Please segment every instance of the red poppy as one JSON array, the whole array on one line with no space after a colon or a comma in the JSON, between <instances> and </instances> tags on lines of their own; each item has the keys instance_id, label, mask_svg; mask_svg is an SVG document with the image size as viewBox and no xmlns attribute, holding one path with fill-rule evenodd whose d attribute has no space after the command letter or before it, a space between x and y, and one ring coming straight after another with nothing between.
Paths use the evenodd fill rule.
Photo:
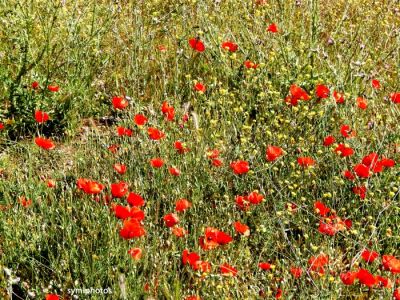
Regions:
<instances>
[{"instance_id":1,"label":"red poppy","mask_svg":"<svg viewBox=\"0 0 400 300\"><path fill-rule=\"evenodd\" d=\"M379 254L377 252L368 250L369 249L364 249L362 253L361 252L361 256L364 261L368 263L373 263L379 256Z\"/></svg>"},{"instance_id":2,"label":"red poppy","mask_svg":"<svg viewBox=\"0 0 400 300\"><path fill-rule=\"evenodd\" d=\"M164 101L162 104L161 110L164 115L168 121L172 121L173 120L175 115L175 111L173 106L169 105L167 101Z\"/></svg>"},{"instance_id":3,"label":"red poppy","mask_svg":"<svg viewBox=\"0 0 400 300\"><path fill-rule=\"evenodd\" d=\"M235 201L236 201L236 205L239 206L240 209L244 210L248 210L250 207L250 202L248 200L247 196L242 196L238 195L240 196L236 196Z\"/></svg>"},{"instance_id":4,"label":"red poppy","mask_svg":"<svg viewBox=\"0 0 400 300\"><path fill-rule=\"evenodd\" d=\"M31 87L34 89L38 89L39 87L39 82L35 81L33 83L32 81Z\"/></svg>"},{"instance_id":5,"label":"red poppy","mask_svg":"<svg viewBox=\"0 0 400 300\"><path fill-rule=\"evenodd\" d=\"M400 300L400 288L398 288L394 291L393 296L395 300Z\"/></svg>"},{"instance_id":6,"label":"red poppy","mask_svg":"<svg viewBox=\"0 0 400 300\"><path fill-rule=\"evenodd\" d=\"M160 168L164 165L164 161L160 158L154 158L150 160L150 163L152 167L156 168Z\"/></svg>"},{"instance_id":7,"label":"red poppy","mask_svg":"<svg viewBox=\"0 0 400 300\"><path fill-rule=\"evenodd\" d=\"M145 217L144 212L139 209L135 207L131 209L130 207L117 204L113 206L114 213L117 218L120 219L124 220L129 218L133 218L138 220L139 221L143 220Z\"/></svg>"},{"instance_id":8,"label":"red poppy","mask_svg":"<svg viewBox=\"0 0 400 300\"><path fill-rule=\"evenodd\" d=\"M184 228L176 226L174 226L171 230L173 234L177 237L181 238L187 235L188 233Z\"/></svg>"},{"instance_id":9,"label":"red poppy","mask_svg":"<svg viewBox=\"0 0 400 300\"><path fill-rule=\"evenodd\" d=\"M355 176L351 171L347 170L343 172L343 176L350 180L354 180L355 178Z\"/></svg>"},{"instance_id":10,"label":"red poppy","mask_svg":"<svg viewBox=\"0 0 400 300\"><path fill-rule=\"evenodd\" d=\"M208 150L207 153L207 157L210 159L215 159L219 157L220 153L218 149L214 149L212 150Z\"/></svg>"},{"instance_id":11,"label":"red poppy","mask_svg":"<svg viewBox=\"0 0 400 300\"><path fill-rule=\"evenodd\" d=\"M362 97L358 97L356 101L357 101L357 106L361 109L365 110L368 106L367 100L366 99Z\"/></svg>"},{"instance_id":12,"label":"red poppy","mask_svg":"<svg viewBox=\"0 0 400 300\"><path fill-rule=\"evenodd\" d=\"M344 124L344 125L341 126L340 131L343 137L348 138L355 137L356 133L351 129L349 125Z\"/></svg>"},{"instance_id":13,"label":"red poppy","mask_svg":"<svg viewBox=\"0 0 400 300\"><path fill-rule=\"evenodd\" d=\"M204 52L205 48L204 43L198 38L192 38L190 39L189 40L189 44L191 48L198 52Z\"/></svg>"},{"instance_id":14,"label":"red poppy","mask_svg":"<svg viewBox=\"0 0 400 300\"><path fill-rule=\"evenodd\" d=\"M51 150L55 148L55 144L49 139L44 138L40 137L36 137L35 140L35 144L41 148L47 150Z\"/></svg>"},{"instance_id":15,"label":"red poppy","mask_svg":"<svg viewBox=\"0 0 400 300\"><path fill-rule=\"evenodd\" d=\"M381 87L380 81L376 79L372 79L371 82L371 84L374 89L380 89Z\"/></svg>"},{"instance_id":16,"label":"red poppy","mask_svg":"<svg viewBox=\"0 0 400 300\"><path fill-rule=\"evenodd\" d=\"M175 176L179 176L180 174L180 170L178 168L174 167L169 167L168 170L171 175Z\"/></svg>"},{"instance_id":17,"label":"red poppy","mask_svg":"<svg viewBox=\"0 0 400 300\"><path fill-rule=\"evenodd\" d=\"M215 228L211 227L207 227L205 230L205 234L199 238L200 246L205 250L210 250L215 248L219 246L220 245L224 245L229 243L233 241L232 237L225 233Z\"/></svg>"},{"instance_id":18,"label":"red poppy","mask_svg":"<svg viewBox=\"0 0 400 300\"><path fill-rule=\"evenodd\" d=\"M160 52L166 52L167 51L167 47L164 45L160 45L157 47Z\"/></svg>"},{"instance_id":19,"label":"red poppy","mask_svg":"<svg viewBox=\"0 0 400 300\"><path fill-rule=\"evenodd\" d=\"M329 146L333 144L333 142L334 144L336 140L334 136L330 135L326 137L325 138L323 144L325 146Z\"/></svg>"},{"instance_id":20,"label":"red poppy","mask_svg":"<svg viewBox=\"0 0 400 300\"><path fill-rule=\"evenodd\" d=\"M128 254L134 259L139 261L142 256L142 251L141 249L136 247L137 248L132 248L128 250Z\"/></svg>"},{"instance_id":21,"label":"red poppy","mask_svg":"<svg viewBox=\"0 0 400 300\"><path fill-rule=\"evenodd\" d=\"M400 103L400 92L394 92L396 93L391 93L390 96L392 102L396 104Z\"/></svg>"},{"instance_id":22,"label":"red poppy","mask_svg":"<svg viewBox=\"0 0 400 300\"><path fill-rule=\"evenodd\" d=\"M384 165L382 160L379 161L373 166L372 171L374 173L378 173L383 171Z\"/></svg>"},{"instance_id":23,"label":"red poppy","mask_svg":"<svg viewBox=\"0 0 400 300\"><path fill-rule=\"evenodd\" d=\"M108 149L110 152L115 153L118 151L119 147L119 145L115 144L113 144L109 146Z\"/></svg>"},{"instance_id":24,"label":"red poppy","mask_svg":"<svg viewBox=\"0 0 400 300\"><path fill-rule=\"evenodd\" d=\"M219 167L223 165L223 162L219 159L213 159L212 161L212 165L216 167Z\"/></svg>"},{"instance_id":25,"label":"red poppy","mask_svg":"<svg viewBox=\"0 0 400 300\"><path fill-rule=\"evenodd\" d=\"M102 199L104 204L108 206L110 205L113 210L114 208L116 204L117 203L112 203L111 204L112 198L113 200L112 195L109 194L103 195ZM92 198L94 199L93 200L97 202L100 202L101 199L100 196L96 196Z\"/></svg>"},{"instance_id":26,"label":"red poppy","mask_svg":"<svg viewBox=\"0 0 400 300\"><path fill-rule=\"evenodd\" d=\"M3 130L5 127L3 123L1 121L0 123L0 130Z\"/></svg>"},{"instance_id":27,"label":"red poppy","mask_svg":"<svg viewBox=\"0 0 400 300\"><path fill-rule=\"evenodd\" d=\"M307 92L300 87L295 84L292 84L290 87L290 96L289 96L284 100L288 103L294 106L296 106L297 105L299 100L301 100L306 101L311 99Z\"/></svg>"},{"instance_id":28,"label":"red poppy","mask_svg":"<svg viewBox=\"0 0 400 300\"><path fill-rule=\"evenodd\" d=\"M206 89L205 85L199 82L195 84L194 89L199 92L201 93L205 93Z\"/></svg>"},{"instance_id":29,"label":"red poppy","mask_svg":"<svg viewBox=\"0 0 400 300\"><path fill-rule=\"evenodd\" d=\"M235 161L230 164L230 166L234 172L235 174L239 175L247 173L250 169L249 167L249 163L247 161L243 161L239 160L240 161Z\"/></svg>"},{"instance_id":30,"label":"red poppy","mask_svg":"<svg viewBox=\"0 0 400 300\"><path fill-rule=\"evenodd\" d=\"M360 283L365 285L371 288L372 287L376 285L378 283L376 277L369 272L368 270L364 269L359 269L357 273L357 278L358 278Z\"/></svg>"},{"instance_id":31,"label":"red poppy","mask_svg":"<svg viewBox=\"0 0 400 300\"><path fill-rule=\"evenodd\" d=\"M299 100L303 100L306 101L310 99L310 97L306 91L300 87L294 84L290 86L290 91L292 98L294 98Z\"/></svg>"},{"instance_id":32,"label":"red poppy","mask_svg":"<svg viewBox=\"0 0 400 300\"><path fill-rule=\"evenodd\" d=\"M162 113L164 114L168 113L169 109L173 106L169 106L171 105L166 101L163 101L161 108Z\"/></svg>"},{"instance_id":33,"label":"red poppy","mask_svg":"<svg viewBox=\"0 0 400 300\"><path fill-rule=\"evenodd\" d=\"M315 165L315 160L310 157L299 157L297 160L298 164L303 167L309 167Z\"/></svg>"},{"instance_id":34,"label":"red poppy","mask_svg":"<svg viewBox=\"0 0 400 300\"><path fill-rule=\"evenodd\" d=\"M383 255L382 258L382 264L385 270L387 270L395 274L398 273L400 273L400 259L398 259L395 257L391 255Z\"/></svg>"},{"instance_id":35,"label":"red poppy","mask_svg":"<svg viewBox=\"0 0 400 300\"><path fill-rule=\"evenodd\" d=\"M301 276L303 272L303 269L299 267L291 267L290 269L290 273L296 278L302 277Z\"/></svg>"},{"instance_id":36,"label":"red poppy","mask_svg":"<svg viewBox=\"0 0 400 300\"><path fill-rule=\"evenodd\" d=\"M121 182L111 184L111 192L114 198L121 198L125 196L127 194L128 190L128 184L125 182L121 181Z\"/></svg>"},{"instance_id":37,"label":"red poppy","mask_svg":"<svg viewBox=\"0 0 400 300\"><path fill-rule=\"evenodd\" d=\"M392 281L388 278L377 275L376 278L377 282L379 285L380 286L386 288L392 288Z\"/></svg>"},{"instance_id":38,"label":"red poppy","mask_svg":"<svg viewBox=\"0 0 400 300\"><path fill-rule=\"evenodd\" d=\"M137 238L145 235L146 231L145 230L137 219L132 218L130 219L124 220L123 226L120 230L119 233L122 238L127 239Z\"/></svg>"},{"instance_id":39,"label":"red poppy","mask_svg":"<svg viewBox=\"0 0 400 300\"><path fill-rule=\"evenodd\" d=\"M148 129L148 134L150 139L155 140L159 140L165 137L165 134L159 130L155 128L151 127L149 128Z\"/></svg>"},{"instance_id":40,"label":"red poppy","mask_svg":"<svg viewBox=\"0 0 400 300\"><path fill-rule=\"evenodd\" d=\"M128 105L129 104L127 100L123 97L120 97L116 96L112 98L112 103L114 108L118 110L122 110L126 108Z\"/></svg>"},{"instance_id":41,"label":"red poppy","mask_svg":"<svg viewBox=\"0 0 400 300\"><path fill-rule=\"evenodd\" d=\"M310 265L310 269L311 271L315 271L321 274L324 274L324 269L325 265L327 265L329 261L329 259L328 255L322 253L315 257L314 256L312 257L308 260L308 264Z\"/></svg>"},{"instance_id":42,"label":"red poppy","mask_svg":"<svg viewBox=\"0 0 400 300\"><path fill-rule=\"evenodd\" d=\"M236 276L238 271L232 266L226 263L225 263L220 266L220 271L222 275L227 276Z\"/></svg>"},{"instance_id":43,"label":"red poppy","mask_svg":"<svg viewBox=\"0 0 400 300\"><path fill-rule=\"evenodd\" d=\"M363 164L366 165L371 168L371 169L374 173L378 173L383 171L383 168L389 168L394 166L395 165L395 161L391 159L383 158L380 161L377 153L370 153L370 154L364 157L362 161Z\"/></svg>"},{"instance_id":44,"label":"red poppy","mask_svg":"<svg viewBox=\"0 0 400 300\"><path fill-rule=\"evenodd\" d=\"M373 167L378 161L379 159L379 155L377 153L373 152L367 155L368 156L363 157L362 161L362 165L363 164L369 167Z\"/></svg>"},{"instance_id":45,"label":"red poppy","mask_svg":"<svg viewBox=\"0 0 400 300\"><path fill-rule=\"evenodd\" d=\"M332 223L332 220L328 219L325 222L321 220L320 221L318 231L323 234L331 236L333 236L337 233L339 229L337 225L337 224Z\"/></svg>"},{"instance_id":46,"label":"red poppy","mask_svg":"<svg viewBox=\"0 0 400 300\"><path fill-rule=\"evenodd\" d=\"M233 238L229 235L222 231L218 231L220 230L216 231L216 240L219 245L224 245L229 243L233 241ZM207 238L207 234L206 232L206 236ZM212 237L212 234L211 235Z\"/></svg>"},{"instance_id":47,"label":"red poppy","mask_svg":"<svg viewBox=\"0 0 400 300\"><path fill-rule=\"evenodd\" d=\"M396 164L395 160L391 159L383 158L380 160L380 163L383 167L390 168L395 166Z\"/></svg>"},{"instance_id":48,"label":"red poppy","mask_svg":"<svg viewBox=\"0 0 400 300\"><path fill-rule=\"evenodd\" d=\"M136 116L135 114L134 121L137 126L142 126L146 124L148 120L145 116L141 114L137 114Z\"/></svg>"},{"instance_id":49,"label":"red poppy","mask_svg":"<svg viewBox=\"0 0 400 300\"><path fill-rule=\"evenodd\" d=\"M150 288L150 287L149 283L146 282L143 287L143 289L145 292L149 292Z\"/></svg>"},{"instance_id":50,"label":"red poppy","mask_svg":"<svg viewBox=\"0 0 400 300\"><path fill-rule=\"evenodd\" d=\"M193 296L189 296L184 299L186 300L201 300L201 297L196 295L191 295Z\"/></svg>"},{"instance_id":51,"label":"red poppy","mask_svg":"<svg viewBox=\"0 0 400 300\"><path fill-rule=\"evenodd\" d=\"M370 171L369 167L364 165L365 164L358 164L354 166L353 169L357 176L361 178L368 178L370 175Z\"/></svg>"},{"instance_id":52,"label":"red poppy","mask_svg":"<svg viewBox=\"0 0 400 300\"><path fill-rule=\"evenodd\" d=\"M283 149L279 147L275 146L268 146L266 152L266 159L269 161L273 161L277 159L278 158L283 155Z\"/></svg>"},{"instance_id":53,"label":"red poppy","mask_svg":"<svg viewBox=\"0 0 400 300\"><path fill-rule=\"evenodd\" d=\"M342 157L345 157L350 156L354 154L354 150L350 147L345 146L345 144L341 143L333 150Z\"/></svg>"},{"instance_id":54,"label":"red poppy","mask_svg":"<svg viewBox=\"0 0 400 300\"><path fill-rule=\"evenodd\" d=\"M342 125L340 129L340 131L343 137L348 138L350 137L349 133L351 132L351 129L349 125Z\"/></svg>"},{"instance_id":55,"label":"red poppy","mask_svg":"<svg viewBox=\"0 0 400 300\"><path fill-rule=\"evenodd\" d=\"M192 206L192 203L190 202L186 199L179 199L178 201L177 199L175 206L175 210L178 212L182 212L186 210Z\"/></svg>"},{"instance_id":56,"label":"red poppy","mask_svg":"<svg viewBox=\"0 0 400 300\"><path fill-rule=\"evenodd\" d=\"M85 178L79 178L77 181L77 186L78 188L83 190L89 180Z\"/></svg>"},{"instance_id":57,"label":"red poppy","mask_svg":"<svg viewBox=\"0 0 400 300\"><path fill-rule=\"evenodd\" d=\"M174 144L174 146L178 153L182 154L189 151L189 150L191 150L183 145L185 144L180 141L176 141Z\"/></svg>"},{"instance_id":58,"label":"red poppy","mask_svg":"<svg viewBox=\"0 0 400 300\"><path fill-rule=\"evenodd\" d=\"M130 207L117 204L118 205L113 206L114 213L117 218L120 219L124 220L130 218L131 214L131 212Z\"/></svg>"},{"instance_id":59,"label":"red poppy","mask_svg":"<svg viewBox=\"0 0 400 300\"><path fill-rule=\"evenodd\" d=\"M36 122L40 123L44 123L49 120L49 115L45 112L38 110L36 111L35 112L35 118Z\"/></svg>"},{"instance_id":60,"label":"red poppy","mask_svg":"<svg viewBox=\"0 0 400 300\"><path fill-rule=\"evenodd\" d=\"M114 170L118 172L118 173L122 175L126 173L127 169L127 166L123 164L121 164L117 163L113 165Z\"/></svg>"},{"instance_id":61,"label":"red poppy","mask_svg":"<svg viewBox=\"0 0 400 300\"><path fill-rule=\"evenodd\" d=\"M289 213L295 213L297 210L297 205L295 203L291 202L292 203L287 203L286 202L285 207Z\"/></svg>"},{"instance_id":62,"label":"red poppy","mask_svg":"<svg viewBox=\"0 0 400 300\"><path fill-rule=\"evenodd\" d=\"M120 126L117 127L117 132L118 136L130 136L128 137L132 136L133 131L130 129Z\"/></svg>"},{"instance_id":63,"label":"red poppy","mask_svg":"<svg viewBox=\"0 0 400 300\"><path fill-rule=\"evenodd\" d=\"M266 262L262 262L258 264L258 267L263 270L265 271L269 271L271 268L271 264Z\"/></svg>"},{"instance_id":64,"label":"red poppy","mask_svg":"<svg viewBox=\"0 0 400 300\"><path fill-rule=\"evenodd\" d=\"M79 178L77 181L77 185L79 189L83 190L86 194L99 194L104 189L104 185L99 183L95 181L93 181L83 178Z\"/></svg>"},{"instance_id":65,"label":"red poppy","mask_svg":"<svg viewBox=\"0 0 400 300\"><path fill-rule=\"evenodd\" d=\"M230 52L236 52L238 49L238 45L230 41L226 41L222 43L221 47L224 49L228 50Z\"/></svg>"},{"instance_id":66,"label":"red poppy","mask_svg":"<svg viewBox=\"0 0 400 300\"><path fill-rule=\"evenodd\" d=\"M249 226L238 221L237 220L234 224L235 231L240 234L244 236L249 236L250 234L250 230Z\"/></svg>"},{"instance_id":67,"label":"red poppy","mask_svg":"<svg viewBox=\"0 0 400 300\"><path fill-rule=\"evenodd\" d=\"M346 219L345 218L344 223L347 229L351 229L352 227L352 220L348 219Z\"/></svg>"},{"instance_id":68,"label":"red poppy","mask_svg":"<svg viewBox=\"0 0 400 300\"><path fill-rule=\"evenodd\" d=\"M132 207L130 210L131 218L139 220L139 221L144 220L145 216L144 210L143 212L140 208L136 207Z\"/></svg>"},{"instance_id":69,"label":"red poppy","mask_svg":"<svg viewBox=\"0 0 400 300\"><path fill-rule=\"evenodd\" d=\"M248 69L256 69L258 66L258 64L256 64L253 62L249 60L247 60L244 62L244 66Z\"/></svg>"},{"instance_id":70,"label":"red poppy","mask_svg":"<svg viewBox=\"0 0 400 300\"><path fill-rule=\"evenodd\" d=\"M182 261L183 265L190 264L191 266L195 266L200 259L200 256L195 252L189 252L186 248L182 253Z\"/></svg>"},{"instance_id":71,"label":"red poppy","mask_svg":"<svg viewBox=\"0 0 400 300\"><path fill-rule=\"evenodd\" d=\"M326 206L321 202L320 201L316 201L314 204L314 208L315 210L320 216L325 217L330 212L330 208Z\"/></svg>"},{"instance_id":72,"label":"red poppy","mask_svg":"<svg viewBox=\"0 0 400 300\"><path fill-rule=\"evenodd\" d=\"M143 198L138 194L132 192L128 194L127 201L129 204L135 207L139 207L144 206L145 202Z\"/></svg>"},{"instance_id":73,"label":"red poppy","mask_svg":"<svg viewBox=\"0 0 400 300\"><path fill-rule=\"evenodd\" d=\"M321 85L317 85L315 91L317 97L321 99L328 98L330 93L330 91L328 87L326 85L320 84Z\"/></svg>"},{"instance_id":74,"label":"red poppy","mask_svg":"<svg viewBox=\"0 0 400 300\"><path fill-rule=\"evenodd\" d=\"M271 23L268 27L267 31L272 33L276 33L278 32L278 28L276 24L275 23Z\"/></svg>"},{"instance_id":75,"label":"red poppy","mask_svg":"<svg viewBox=\"0 0 400 300\"><path fill-rule=\"evenodd\" d=\"M342 273L340 274L340 278L343 283L343 284L348 285L352 285L357 277L357 272L353 272L349 271L349 272Z\"/></svg>"},{"instance_id":76,"label":"red poppy","mask_svg":"<svg viewBox=\"0 0 400 300\"><path fill-rule=\"evenodd\" d=\"M163 218L164 221L166 226L168 227L172 227L179 223L179 219L177 215L173 213L166 214Z\"/></svg>"},{"instance_id":77,"label":"red poppy","mask_svg":"<svg viewBox=\"0 0 400 300\"><path fill-rule=\"evenodd\" d=\"M252 204L257 204L261 203L264 199L264 197L263 195L258 193L257 191L255 191L251 192L247 197L247 200Z\"/></svg>"},{"instance_id":78,"label":"red poppy","mask_svg":"<svg viewBox=\"0 0 400 300\"><path fill-rule=\"evenodd\" d=\"M367 188L364 186L356 186L352 188L353 193L360 196L361 199L365 199L366 195Z\"/></svg>"},{"instance_id":79,"label":"red poppy","mask_svg":"<svg viewBox=\"0 0 400 300\"><path fill-rule=\"evenodd\" d=\"M59 300L60 298L58 295L54 294L46 294L45 299L46 300Z\"/></svg>"},{"instance_id":80,"label":"red poppy","mask_svg":"<svg viewBox=\"0 0 400 300\"><path fill-rule=\"evenodd\" d=\"M182 254L182 262L184 265L189 264L192 268L194 270L199 270L204 273L206 272L210 272L211 268L211 265L207 262L202 261L200 260L200 256L195 252L190 252L186 249L185 249Z\"/></svg>"},{"instance_id":81,"label":"red poppy","mask_svg":"<svg viewBox=\"0 0 400 300\"><path fill-rule=\"evenodd\" d=\"M248 196L236 196L235 201L236 199L236 204L243 210L248 210L253 203L255 205L260 203L264 200L264 196L256 191L252 191Z\"/></svg>"},{"instance_id":82,"label":"red poppy","mask_svg":"<svg viewBox=\"0 0 400 300\"><path fill-rule=\"evenodd\" d=\"M27 198L24 196L20 196L18 199L18 201L22 206L26 208L27 207L31 206L32 202L32 200Z\"/></svg>"},{"instance_id":83,"label":"red poppy","mask_svg":"<svg viewBox=\"0 0 400 300\"><path fill-rule=\"evenodd\" d=\"M280 299L282 297L283 293L282 289L280 288L279 287L276 291L275 295L275 299Z\"/></svg>"},{"instance_id":84,"label":"red poppy","mask_svg":"<svg viewBox=\"0 0 400 300\"><path fill-rule=\"evenodd\" d=\"M337 104L343 104L344 102L344 94L342 93L340 93L336 91L333 92L333 97L334 97Z\"/></svg>"},{"instance_id":85,"label":"red poppy","mask_svg":"<svg viewBox=\"0 0 400 300\"><path fill-rule=\"evenodd\" d=\"M198 261L200 262L197 262L195 270L199 270L203 273L207 273L211 271L211 264L207 262L203 261Z\"/></svg>"},{"instance_id":86,"label":"red poppy","mask_svg":"<svg viewBox=\"0 0 400 300\"><path fill-rule=\"evenodd\" d=\"M46 183L47 185L47 187L52 188L56 186L56 181L52 179L48 179Z\"/></svg>"},{"instance_id":87,"label":"red poppy","mask_svg":"<svg viewBox=\"0 0 400 300\"><path fill-rule=\"evenodd\" d=\"M59 90L59 86L57 85L49 85L48 88L49 91L52 92L58 92Z\"/></svg>"}]
</instances>

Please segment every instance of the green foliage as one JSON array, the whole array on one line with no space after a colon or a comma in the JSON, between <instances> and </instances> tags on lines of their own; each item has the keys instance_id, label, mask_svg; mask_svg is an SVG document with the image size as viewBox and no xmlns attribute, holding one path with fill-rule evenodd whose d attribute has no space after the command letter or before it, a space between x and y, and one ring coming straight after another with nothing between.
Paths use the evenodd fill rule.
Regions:
<instances>
[{"instance_id":1,"label":"green foliage","mask_svg":"<svg viewBox=\"0 0 400 300\"><path fill-rule=\"evenodd\" d=\"M0 108L0 118L9 125L7 129L9 138L16 139L31 135L36 131L33 116L35 110L40 109L53 114L52 121L48 126L48 131L55 135L74 134L81 118L97 115L102 112L101 99L102 91L95 90L91 87L104 65L106 58L99 53L105 33L109 30L109 25L113 14L108 11L106 7L97 8L96 1L88 2L84 7L78 3L67 8L60 1L56 1L47 3L39 1L15 1L15 7L8 1L1 1L0 6L0 12L2 23L0 39L0 96L2 100ZM54 94L48 90L48 85L58 85L61 90ZM41 86L36 90L32 89L31 84L36 81Z\"/></svg>"}]
</instances>

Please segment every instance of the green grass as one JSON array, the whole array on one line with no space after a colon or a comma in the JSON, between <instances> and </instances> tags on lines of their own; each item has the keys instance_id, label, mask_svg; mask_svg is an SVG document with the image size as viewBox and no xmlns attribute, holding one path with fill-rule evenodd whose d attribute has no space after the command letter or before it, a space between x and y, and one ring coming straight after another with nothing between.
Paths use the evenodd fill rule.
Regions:
<instances>
[{"instance_id":1,"label":"green grass","mask_svg":"<svg viewBox=\"0 0 400 300\"><path fill-rule=\"evenodd\" d=\"M396 287L396 275L384 270L380 259L369 265L359 257L365 248L400 258L399 220L400 150L399 105L389 100L389 94L399 92L400 42L400 6L395 0L377 4L373 0L295 1L221 1L78 1L0 0L0 121L5 127L0 133L0 295L7 299L11 285L19 297L43 299L51 292L69 300L68 288L111 288L113 295L81 295L79 299L182 299L195 294L204 299L270 299L282 288L284 299L390 299ZM122 222L102 200L111 194L109 184L126 181L131 192L139 193L145 200L143 225L147 234L140 238L125 241L118 235ZM365 179L346 180L342 172L353 167L371 152L396 160L396 166ZM313 205L319 199L340 217L352 220L353 226L330 237L317 231L320 218ZM391 279L392 287L370 289L356 281L352 286L345 286L338 275L358 267ZM181 226L190 232L185 238L176 238L164 224L163 217L175 210L175 200L187 198L194 205L179 216ZM231 235L233 242L209 251L202 250L198 241L206 227L215 227ZM203 274L181 263L183 249L196 252L212 266L211 272ZM235 196L248 194L255 190L264 195L266 200L247 211L240 210L235 202ZM311 95L311 101L300 101L298 106L289 106L284 101L292 84L298 84ZM106 185L98 199L79 190L76 183L79 178L88 178ZM325 84L331 89L345 93L345 105L337 104L332 96L319 101L315 96L316 84ZM310 270L308 259L321 253L330 255L324 276ZM39 135L50 137L57 143L55 150L45 151L34 144L33 137ZM248 161L251 169L247 174L235 175L228 164L239 159ZM265 152L268 145L280 146L286 153L273 163L266 160ZM343 159L333 151L338 143L344 142L354 149L354 155ZM129 106L121 112L112 107L112 96L129 96ZM219 149L223 166L214 168L207 157L208 149ZM175 108L175 121L167 121L160 110L164 100ZM221 276L219 266L226 262L239 270L236 277ZM250 226L250 237L239 236L232 225L236 220ZM200 54L189 47L188 40L199 36L207 49ZM156 127L167 134L161 141L149 140L147 127ZM295 160L301 156L311 156L317 162L312 168L301 168ZM51 119L45 124L37 124L33 116L36 109L48 112ZM355 138L345 139L339 132L344 123L357 132ZM240 46L235 54L220 47L225 40L231 40ZM132 120L138 112L150 119L144 127L137 127ZM133 129L133 137L119 137L116 132L117 125ZM352 192L352 188L365 184L368 189L364 201ZM136 262L127 252L132 247L141 247L144 256ZM159 169L151 168L149 159L162 156L166 165ZM179 139L191 150L180 155L173 146ZM114 163L125 163L129 169L120 176L112 167ZM368 108L362 111L355 103L360 95L368 100ZM292 266L302 267L303 275L296 280L289 271ZM336 143L328 147L321 145L328 134L336 136ZM274 266L269 272L259 269L258 262L270 262ZM207 85L205 94L194 91L196 81ZM243 64L248 59L260 65L257 69L246 69ZM169 166L176 166L182 174L176 177L169 174ZM46 87L50 84L60 85L60 92L50 93ZM20 196L33 200L29 207L21 206ZM277 23L278 33L266 32L270 23ZM375 78L381 82L381 89L373 89L370 82ZM114 143L120 146L115 154L106 149ZM47 187L45 179L55 179L55 188ZM41 89L31 88L32 81L39 81ZM126 199L112 199L116 203L127 205ZM190 119L181 126L185 113ZM167 47L165 52L158 50L160 45ZM296 203L295 212L287 208Z\"/></svg>"}]
</instances>

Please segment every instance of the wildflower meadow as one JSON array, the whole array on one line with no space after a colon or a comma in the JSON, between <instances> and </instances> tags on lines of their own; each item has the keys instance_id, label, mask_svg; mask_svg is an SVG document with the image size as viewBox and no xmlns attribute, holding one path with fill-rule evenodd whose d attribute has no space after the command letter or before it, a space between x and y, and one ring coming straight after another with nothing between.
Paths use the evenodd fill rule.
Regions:
<instances>
[{"instance_id":1,"label":"wildflower meadow","mask_svg":"<svg viewBox=\"0 0 400 300\"><path fill-rule=\"evenodd\" d=\"M0 299L34 299L57 300L82 299L146 299L210 300L230 299L400 299L400 2L396 0L89 0L0 0Z\"/></svg>"}]
</instances>

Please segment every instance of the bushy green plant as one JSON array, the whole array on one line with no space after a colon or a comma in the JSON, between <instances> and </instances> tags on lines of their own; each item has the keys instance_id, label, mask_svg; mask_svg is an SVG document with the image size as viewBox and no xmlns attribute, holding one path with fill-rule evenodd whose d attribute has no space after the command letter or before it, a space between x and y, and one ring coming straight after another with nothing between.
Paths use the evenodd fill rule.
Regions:
<instances>
[{"instance_id":1,"label":"bushy green plant","mask_svg":"<svg viewBox=\"0 0 400 300\"><path fill-rule=\"evenodd\" d=\"M98 115L102 110L102 96L106 91L93 89L97 77L106 60L104 55L99 54L103 39L110 23L112 17L106 5L97 7L96 1L87 2L85 7L78 3L66 8L62 1L45 3L38 1L15 1L14 5L9 1L2 1L0 5L0 12L2 24L0 39L0 96L2 100L0 107L0 121L7 124L6 129L9 138L14 140L31 135L37 131L33 117L35 110L44 110L52 114L51 120L43 131L58 136L65 134L74 135L81 118ZM60 90L55 93L48 90L49 85L58 85ZM35 89L31 87L34 82L40 85Z\"/></svg>"}]
</instances>

